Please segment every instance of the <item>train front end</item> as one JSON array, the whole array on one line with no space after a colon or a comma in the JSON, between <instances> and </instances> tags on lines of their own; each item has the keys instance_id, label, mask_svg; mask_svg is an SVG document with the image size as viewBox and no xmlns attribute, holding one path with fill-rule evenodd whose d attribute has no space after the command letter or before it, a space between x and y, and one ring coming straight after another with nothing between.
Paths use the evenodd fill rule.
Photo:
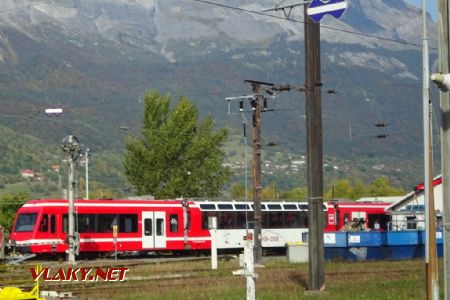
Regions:
<instances>
[{"instance_id":1,"label":"train front end","mask_svg":"<svg viewBox=\"0 0 450 300\"><path fill-rule=\"evenodd\" d=\"M55 237L56 217L50 217L43 206L37 204L39 200L33 200L23 205L19 210L18 210L10 236L8 244L14 251L25 254L26 253L49 253L61 251L59 244L63 244L65 242Z\"/></svg>"}]
</instances>

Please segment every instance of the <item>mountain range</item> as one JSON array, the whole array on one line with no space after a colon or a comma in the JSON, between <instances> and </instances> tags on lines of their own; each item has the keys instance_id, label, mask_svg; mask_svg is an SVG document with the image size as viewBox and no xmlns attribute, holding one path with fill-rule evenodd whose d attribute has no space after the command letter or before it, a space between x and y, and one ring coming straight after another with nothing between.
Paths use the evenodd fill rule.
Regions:
<instances>
[{"instance_id":1,"label":"mountain range","mask_svg":"<svg viewBox=\"0 0 450 300\"><path fill-rule=\"evenodd\" d=\"M251 88L244 79L299 86L304 82L304 47L303 8L294 7L287 21L282 11L262 12L268 9L297 3L295 1L199 0L0 0L0 125L14 131L18 140L23 134L43 141L46 146L33 148L31 152L47 152L58 158L60 141L68 134L73 134L101 160L104 154L114 153L119 161L125 135L138 132L142 114L142 97L149 88L172 94L174 100L185 94L198 106L201 116L212 114L218 126L228 126L232 135L240 135L242 119L236 103L231 103L229 115L225 97L251 94ZM371 179L386 174L397 186L410 187L420 180L422 172L422 92L421 13L419 9L401 0L348 0L349 6L343 18L338 20L327 16L321 26L321 56L323 91L334 89L338 94L323 93L324 155L338 162L346 167L327 173L326 180L343 177ZM277 149L264 147L268 156L276 152L305 154L304 94L290 91L269 98L269 106L273 111L263 114L263 142L277 141ZM437 25L428 19L431 70L437 67ZM64 109L61 116L47 116L43 110L56 107ZM102 173L99 180L112 175L120 182L117 168L109 175ZM377 122L389 123L389 127L380 129L373 126ZM433 99L436 103L437 91L433 89ZM376 139L381 134L389 136L384 139ZM435 124L440 124L438 115Z\"/></svg>"}]
</instances>

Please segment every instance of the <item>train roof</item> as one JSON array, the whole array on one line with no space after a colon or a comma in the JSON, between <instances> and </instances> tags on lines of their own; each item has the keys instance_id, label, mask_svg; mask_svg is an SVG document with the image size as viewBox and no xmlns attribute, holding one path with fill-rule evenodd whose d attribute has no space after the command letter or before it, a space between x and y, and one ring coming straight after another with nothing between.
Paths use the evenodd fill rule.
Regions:
<instances>
[{"instance_id":1,"label":"train roof","mask_svg":"<svg viewBox=\"0 0 450 300\"><path fill-rule=\"evenodd\" d=\"M94 207L98 206L123 207L146 207L165 206L165 207L176 206L177 207L181 205L182 201L181 199L161 200L138 200L116 199L105 199L97 200L99 199L92 200L76 199L73 204L77 207ZM28 208L35 207L68 206L68 200L62 199L35 199L29 201L22 206ZM188 201L190 206L196 206L193 201Z\"/></svg>"}]
</instances>

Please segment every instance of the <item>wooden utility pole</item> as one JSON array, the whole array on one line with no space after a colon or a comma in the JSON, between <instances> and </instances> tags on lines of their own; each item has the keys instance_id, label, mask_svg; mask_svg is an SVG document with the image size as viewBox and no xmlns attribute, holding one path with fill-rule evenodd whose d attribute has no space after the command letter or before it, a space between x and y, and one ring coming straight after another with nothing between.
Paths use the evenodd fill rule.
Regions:
<instances>
[{"instance_id":1,"label":"wooden utility pole","mask_svg":"<svg viewBox=\"0 0 450 300\"><path fill-rule=\"evenodd\" d=\"M322 137L321 96L320 50L320 24L313 22L307 14L307 7L304 5L305 31L305 42L306 106L307 154L307 169L308 191L309 217L309 291L318 291L323 290L325 283L325 274L323 228L324 224L323 203L323 160Z\"/></svg>"},{"instance_id":2,"label":"wooden utility pole","mask_svg":"<svg viewBox=\"0 0 450 300\"><path fill-rule=\"evenodd\" d=\"M260 94L261 86L268 86L273 88L275 84L260 81L250 80L243 81L251 84L253 95L249 96L228 97L225 99L229 102L232 100L240 100L240 111L243 112L243 99L250 99L252 110L252 116L253 138L252 146L253 150L253 170L252 174L253 188L254 216L253 222L254 228L254 253L254 265L262 265L262 235L261 230L262 226L261 203L261 193L262 189L261 184L261 112L263 111L267 112L267 104L264 100L264 97ZM245 136L245 123L244 125L244 138ZM230 113L230 105L227 112Z\"/></svg>"},{"instance_id":3,"label":"wooden utility pole","mask_svg":"<svg viewBox=\"0 0 450 300\"><path fill-rule=\"evenodd\" d=\"M430 95L430 82L429 65L428 42L428 37L426 19L426 0L422 0L422 20L423 42L423 48L422 52L423 56L423 116L424 142L424 172L425 176L424 185L426 194L425 199L426 240L425 251L426 277L426 298L429 300L433 299L435 300L439 299L438 275L437 268L436 235L436 224L434 198L433 177L433 151L431 123L432 117L432 107Z\"/></svg>"},{"instance_id":4,"label":"wooden utility pole","mask_svg":"<svg viewBox=\"0 0 450 300\"><path fill-rule=\"evenodd\" d=\"M245 80L252 84L252 91L255 95L254 99L251 101L252 111L253 141L252 145L253 149L253 174L252 178L253 182L254 218L254 264L262 264L262 252L261 215L261 173L261 105L260 100L261 96L259 95L261 84L260 82Z\"/></svg>"},{"instance_id":5,"label":"wooden utility pole","mask_svg":"<svg viewBox=\"0 0 450 300\"><path fill-rule=\"evenodd\" d=\"M449 92L440 92L440 104L442 124L441 127L441 163L442 173L443 205L443 220L444 224L443 235L444 280L445 300L450 300L450 214L450 156L450 113ZM448 74L450 70L449 61L450 25L449 26L450 8L448 0L438 0L439 8L439 18L438 22L439 26L439 73Z\"/></svg>"}]
</instances>

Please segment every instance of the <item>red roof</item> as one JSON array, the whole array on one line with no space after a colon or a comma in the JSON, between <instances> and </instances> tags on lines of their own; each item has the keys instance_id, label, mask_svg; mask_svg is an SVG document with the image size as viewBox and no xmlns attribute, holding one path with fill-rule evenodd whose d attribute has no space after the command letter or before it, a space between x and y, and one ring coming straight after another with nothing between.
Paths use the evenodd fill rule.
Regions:
<instances>
[{"instance_id":1,"label":"red roof","mask_svg":"<svg viewBox=\"0 0 450 300\"><path fill-rule=\"evenodd\" d=\"M414 192L416 193L420 192L424 190L424 183L422 183L418 184L415 188L414 186ZM441 184L442 182L442 176L439 176L433 180L433 186L436 186Z\"/></svg>"}]
</instances>

